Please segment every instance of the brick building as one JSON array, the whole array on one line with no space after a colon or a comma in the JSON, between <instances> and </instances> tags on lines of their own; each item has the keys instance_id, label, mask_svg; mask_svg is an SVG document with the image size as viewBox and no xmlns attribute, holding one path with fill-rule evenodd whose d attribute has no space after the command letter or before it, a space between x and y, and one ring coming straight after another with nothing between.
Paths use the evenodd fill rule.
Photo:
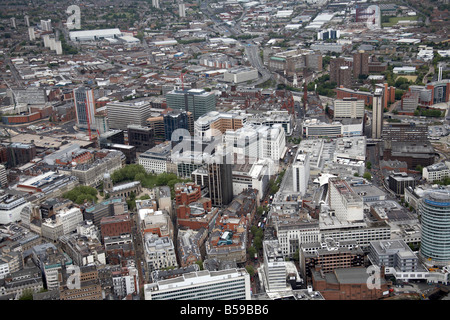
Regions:
<instances>
[{"instance_id":1,"label":"brick building","mask_svg":"<svg viewBox=\"0 0 450 320\"><path fill-rule=\"evenodd\" d=\"M178 226L190 228L194 230L198 230L202 228L209 230L212 226L214 220L218 213L218 209L212 207L211 199L202 197L201 186L194 183L180 183L175 185L175 209L177 216Z\"/></svg>"},{"instance_id":2,"label":"brick building","mask_svg":"<svg viewBox=\"0 0 450 320\"><path fill-rule=\"evenodd\" d=\"M369 73L369 53L363 51L359 51L353 54L353 75L356 80L360 75L368 75Z\"/></svg>"},{"instance_id":3,"label":"brick building","mask_svg":"<svg viewBox=\"0 0 450 320\"><path fill-rule=\"evenodd\" d=\"M107 237L115 236L119 236L123 234L127 234L131 233L132 223L129 215L127 213L123 215L119 215L104 217L100 220L100 227L102 238Z\"/></svg>"},{"instance_id":4,"label":"brick building","mask_svg":"<svg viewBox=\"0 0 450 320\"><path fill-rule=\"evenodd\" d=\"M62 282L65 284L60 287L60 300L102 300L102 289L101 287L97 269L95 266L85 266L80 268L80 287L76 288L69 288L67 284L67 280ZM71 274L70 272L66 273L64 271L64 278L67 279Z\"/></svg>"},{"instance_id":5,"label":"brick building","mask_svg":"<svg viewBox=\"0 0 450 320\"><path fill-rule=\"evenodd\" d=\"M378 300L388 295L384 295L388 290L388 286L384 276L384 272L383 267L380 271L379 278L379 287L376 283L369 287L368 283L373 278L369 279L369 274L366 268L362 267L347 268L335 269L333 272L325 273L317 266L312 273L313 288L321 293L325 300Z\"/></svg>"}]
</instances>

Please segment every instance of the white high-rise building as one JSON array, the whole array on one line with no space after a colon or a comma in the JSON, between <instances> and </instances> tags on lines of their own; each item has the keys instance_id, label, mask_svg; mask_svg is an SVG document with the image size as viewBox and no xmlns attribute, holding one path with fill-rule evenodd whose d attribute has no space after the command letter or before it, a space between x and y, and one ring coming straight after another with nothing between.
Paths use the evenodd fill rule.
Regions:
<instances>
[{"instance_id":1,"label":"white high-rise building","mask_svg":"<svg viewBox=\"0 0 450 320\"><path fill-rule=\"evenodd\" d=\"M294 192L297 192L304 196L306 192L308 185L310 173L310 157L308 153L302 153L300 148L292 165L293 181L293 188Z\"/></svg>"},{"instance_id":2,"label":"white high-rise building","mask_svg":"<svg viewBox=\"0 0 450 320\"><path fill-rule=\"evenodd\" d=\"M364 116L365 108L364 110L365 105L364 100L360 100L356 98L345 98L341 99L336 99L334 102L334 118L363 118Z\"/></svg>"},{"instance_id":3,"label":"white high-rise building","mask_svg":"<svg viewBox=\"0 0 450 320\"><path fill-rule=\"evenodd\" d=\"M15 17L11 17L10 19L11 23L11 28L17 29L15 28L17 28L16 24L16 20Z\"/></svg>"},{"instance_id":4,"label":"white high-rise building","mask_svg":"<svg viewBox=\"0 0 450 320\"><path fill-rule=\"evenodd\" d=\"M152 3L153 7L154 7L159 9L160 7L160 5L159 0L152 0Z\"/></svg>"},{"instance_id":5,"label":"white high-rise building","mask_svg":"<svg viewBox=\"0 0 450 320\"><path fill-rule=\"evenodd\" d=\"M179 2L179 17L186 17L186 11L185 13L186 7L185 9L185 4L181 2L180 4Z\"/></svg>"},{"instance_id":6,"label":"white high-rise building","mask_svg":"<svg viewBox=\"0 0 450 320\"><path fill-rule=\"evenodd\" d=\"M0 165L0 188L5 188L7 185L8 184L7 177L6 169L4 165Z\"/></svg>"},{"instance_id":7,"label":"white high-rise building","mask_svg":"<svg viewBox=\"0 0 450 320\"><path fill-rule=\"evenodd\" d=\"M35 34L34 27L29 27L28 29L29 39L30 41L34 41L36 38L35 39Z\"/></svg>"},{"instance_id":8,"label":"white high-rise building","mask_svg":"<svg viewBox=\"0 0 450 320\"><path fill-rule=\"evenodd\" d=\"M57 55L62 55L63 51L62 49L62 45L61 41L55 41L55 50Z\"/></svg>"},{"instance_id":9,"label":"white high-rise building","mask_svg":"<svg viewBox=\"0 0 450 320\"><path fill-rule=\"evenodd\" d=\"M187 273L175 278L160 281L144 285L145 296L145 300L251 300L251 287L250 276L246 270L242 269L228 269L217 271L210 271L206 270Z\"/></svg>"},{"instance_id":10,"label":"white high-rise building","mask_svg":"<svg viewBox=\"0 0 450 320\"><path fill-rule=\"evenodd\" d=\"M27 27L30 27L29 16L27 15L25 15L24 18L25 23Z\"/></svg>"},{"instance_id":11,"label":"white high-rise building","mask_svg":"<svg viewBox=\"0 0 450 320\"><path fill-rule=\"evenodd\" d=\"M133 101L129 102L111 102L106 104L109 128L114 129L122 130L127 131L129 125L135 125L146 126L146 122L149 117L151 117L151 106L149 102L143 101Z\"/></svg>"},{"instance_id":12,"label":"white high-rise building","mask_svg":"<svg viewBox=\"0 0 450 320\"><path fill-rule=\"evenodd\" d=\"M328 182L328 194L330 208L335 211L335 215L339 220L344 221L361 221L364 219L363 206L363 200L361 196L356 193L346 181L339 178L330 178Z\"/></svg>"},{"instance_id":13,"label":"white high-rise building","mask_svg":"<svg viewBox=\"0 0 450 320\"><path fill-rule=\"evenodd\" d=\"M375 139L381 139L382 134L383 120L383 89L379 88L376 88L373 96L372 111L372 138Z\"/></svg>"},{"instance_id":14,"label":"white high-rise building","mask_svg":"<svg viewBox=\"0 0 450 320\"><path fill-rule=\"evenodd\" d=\"M266 292L270 292L282 290L286 290L287 286L287 270L285 258L283 254L280 246L278 240L267 240L263 242L264 257L264 263L263 267L265 278L264 280Z\"/></svg>"},{"instance_id":15,"label":"white high-rise building","mask_svg":"<svg viewBox=\"0 0 450 320\"><path fill-rule=\"evenodd\" d=\"M49 20L42 20L40 21L41 25L41 29L44 31L52 31L51 19L47 19Z\"/></svg>"},{"instance_id":16,"label":"white high-rise building","mask_svg":"<svg viewBox=\"0 0 450 320\"><path fill-rule=\"evenodd\" d=\"M275 124L271 127L262 125L245 125L241 128L235 131L231 130L226 131L223 137L223 141L229 150L233 149L233 153L243 157L247 157L255 159L270 159L276 162L280 159L285 148L285 131L281 124Z\"/></svg>"},{"instance_id":17,"label":"white high-rise building","mask_svg":"<svg viewBox=\"0 0 450 320\"><path fill-rule=\"evenodd\" d=\"M83 215L80 209L76 207L73 208L64 210L56 214L56 220L58 220L62 223L63 227L63 231L65 235L73 232L77 230L77 225L82 222L83 222Z\"/></svg>"}]
</instances>

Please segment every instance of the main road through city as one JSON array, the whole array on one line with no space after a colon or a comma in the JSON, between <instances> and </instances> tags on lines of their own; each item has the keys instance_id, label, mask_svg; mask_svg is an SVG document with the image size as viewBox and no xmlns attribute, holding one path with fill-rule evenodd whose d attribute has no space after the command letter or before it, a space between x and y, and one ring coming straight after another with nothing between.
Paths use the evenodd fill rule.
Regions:
<instances>
[{"instance_id":1,"label":"main road through city","mask_svg":"<svg viewBox=\"0 0 450 320\"><path fill-rule=\"evenodd\" d=\"M261 76L259 79L248 85L250 86L255 86L269 80L272 76L271 72L266 68L261 60L260 53L260 49L257 45L250 43L243 43L238 40L241 46L244 46L245 50L245 54L250 64L255 68L256 68ZM240 35L241 33L239 26L240 22L244 18L246 11L244 10L243 14L239 17L238 21L234 26L226 23L218 18L212 11L208 4L208 0L200 2L200 7L203 14L205 14L214 24L214 29L220 33L228 33L234 36Z\"/></svg>"}]
</instances>

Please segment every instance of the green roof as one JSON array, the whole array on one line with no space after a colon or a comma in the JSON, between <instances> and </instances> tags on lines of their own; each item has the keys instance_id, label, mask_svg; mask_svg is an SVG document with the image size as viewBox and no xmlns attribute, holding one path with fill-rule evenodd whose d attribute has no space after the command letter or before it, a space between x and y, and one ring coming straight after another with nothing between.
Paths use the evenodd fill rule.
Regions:
<instances>
[{"instance_id":1,"label":"green roof","mask_svg":"<svg viewBox=\"0 0 450 320\"><path fill-rule=\"evenodd\" d=\"M271 60L284 61L287 59L280 57L276 57L274 56L270 58Z\"/></svg>"}]
</instances>

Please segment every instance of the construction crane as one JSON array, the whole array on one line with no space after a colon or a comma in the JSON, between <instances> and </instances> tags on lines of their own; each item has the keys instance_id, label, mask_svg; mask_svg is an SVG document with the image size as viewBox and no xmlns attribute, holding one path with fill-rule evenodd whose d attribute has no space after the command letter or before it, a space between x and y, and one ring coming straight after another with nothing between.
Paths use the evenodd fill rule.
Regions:
<instances>
[{"instance_id":1,"label":"construction crane","mask_svg":"<svg viewBox=\"0 0 450 320\"><path fill-rule=\"evenodd\" d=\"M184 75L188 72L186 71L187 72L182 73L184 72L181 73L180 77L182 85L182 90L184 90Z\"/></svg>"}]
</instances>

